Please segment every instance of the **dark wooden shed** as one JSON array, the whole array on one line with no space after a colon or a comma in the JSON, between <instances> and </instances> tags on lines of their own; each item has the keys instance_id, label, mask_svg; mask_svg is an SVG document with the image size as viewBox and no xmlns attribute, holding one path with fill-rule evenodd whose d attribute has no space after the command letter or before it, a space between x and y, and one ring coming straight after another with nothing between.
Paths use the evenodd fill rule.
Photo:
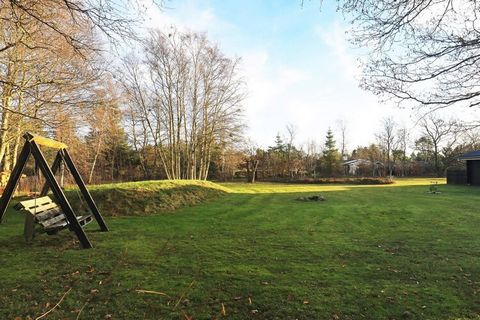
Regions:
<instances>
[{"instance_id":1,"label":"dark wooden shed","mask_svg":"<svg viewBox=\"0 0 480 320\"><path fill-rule=\"evenodd\" d=\"M478 151L473 151L465 154L460 157L459 160L463 160L466 161L466 183L472 185L480 185L480 150L476 150Z\"/></svg>"}]
</instances>

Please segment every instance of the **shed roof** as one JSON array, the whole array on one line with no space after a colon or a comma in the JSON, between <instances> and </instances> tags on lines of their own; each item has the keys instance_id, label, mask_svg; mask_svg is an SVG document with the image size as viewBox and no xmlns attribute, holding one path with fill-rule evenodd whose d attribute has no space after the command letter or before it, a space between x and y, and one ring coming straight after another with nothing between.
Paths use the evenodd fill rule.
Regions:
<instances>
[{"instance_id":1,"label":"shed roof","mask_svg":"<svg viewBox=\"0 0 480 320\"><path fill-rule=\"evenodd\" d=\"M370 164L370 160L362 159L350 159L352 160L345 161L344 160L343 165L360 164Z\"/></svg>"},{"instance_id":2,"label":"shed roof","mask_svg":"<svg viewBox=\"0 0 480 320\"><path fill-rule=\"evenodd\" d=\"M465 154L459 157L459 160L480 160L480 150L475 150L477 151L472 151Z\"/></svg>"}]
</instances>

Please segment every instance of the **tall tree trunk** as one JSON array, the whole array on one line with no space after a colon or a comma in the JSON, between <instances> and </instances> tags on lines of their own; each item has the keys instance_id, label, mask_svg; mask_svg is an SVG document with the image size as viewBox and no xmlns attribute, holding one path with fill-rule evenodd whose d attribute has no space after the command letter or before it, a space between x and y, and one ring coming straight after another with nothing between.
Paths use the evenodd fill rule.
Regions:
<instances>
[{"instance_id":1,"label":"tall tree trunk","mask_svg":"<svg viewBox=\"0 0 480 320\"><path fill-rule=\"evenodd\" d=\"M15 139L14 144L12 156L12 166L13 168L16 164L18 156L18 152L20 145L21 137L20 130L17 130L17 135Z\"/></svg>"},{"instance_id":2,"label":"tall tree trunk","mask_svg":"<svg viewBox=\"0 0 480 320\"><path fill-rule=\"evenodd\" d=\"M248 168L247 170L248 182L251 183L255 183L256 179L257 172L259 161L260 160L249 160L247 164L247 168L249 167L251 163L251 167L249 171Z\"/></svg>"},{"instance_id":3,"label":"tall tree trunk","mask_svg":"<svg viewBox=\"0 0 480 320\"><path fill-rule=\"evenodd\" d=\"M434 164L435 170L437 177L439 177L441 176L440 171L439 161L438 152L438 146L435 142L434 147Z\"/></svg>"},{"instance_id":4,"label":"tall tree trunk","mask_svg":"<svg viewBox=\"0 0 480 320\"><path fill-rule=\"evenodd\" d=\"M11 152L10 143L8 142L7 141L5 151L5 155L3 161L3 170L6 171L11 171Z\"/></svg>"},{"instance_id":5,"label":"tall tree trunk","mask_svg":"<svg viewBox=\"0 0 480 320\"><path fill-rule=\"evenodd\" d=\"M100 134L99 136L99 140L96 147L93 161L91 167L88 180L88 184L91 184L93 177L94 172L98 157L99 157L102 142L102 138Z\"/></svg>"}]
</instances>

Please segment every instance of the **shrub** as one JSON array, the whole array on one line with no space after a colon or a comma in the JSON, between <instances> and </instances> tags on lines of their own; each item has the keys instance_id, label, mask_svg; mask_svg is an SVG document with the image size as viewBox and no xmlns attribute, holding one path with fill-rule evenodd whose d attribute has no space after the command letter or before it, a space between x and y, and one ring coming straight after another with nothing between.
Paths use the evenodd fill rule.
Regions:
<instances>
[{"instance_id":1,"label":"shrub","mask_svg":"<svg viewBox=\"0 0 480 320\"><path fill-rule=\"evenodd\" d=\"M360 178L352 177L335 178L310 178L296 179L287 181L291 183L308 184L344 184L367 185L380 185L393 184L394 182L393 180L387 177L358 177Z\"/></svg>"}]
</instances>

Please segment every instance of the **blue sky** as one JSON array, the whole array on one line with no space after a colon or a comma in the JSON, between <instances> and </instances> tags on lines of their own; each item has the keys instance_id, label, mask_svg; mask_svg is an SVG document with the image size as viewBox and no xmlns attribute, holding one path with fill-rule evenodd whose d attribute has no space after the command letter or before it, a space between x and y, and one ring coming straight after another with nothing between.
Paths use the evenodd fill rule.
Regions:
<instances>
[{"instance_id":1,"label":"blue sky","mask_svg":"<svg viewBox=\"0 0 480 320\"><path fill-rule=\"evenodd\" d=\"M242 1L224 0L171 0L167 3L168 9L160 10L154 7L148 7L149 20L145 23L148 28L167 28L172 24L182 29L204 32L230 56L242 57L242 73L248 85L248 97L245 101L246 118L248 126L247 136L262 146L272 145L277 132L283 135L287 124L293 124L297 130L295 141L299 146L313 139L322 145L328 128L337 129L337 120L344 120L347 125L347 141L349 150L373 142L383 117L393 116L399 124L411 128L414 122L410 117L411 111L399 109L391 104L379 102L377 97L358 88L359 69L357 59L362 53L351 47L346 39L347 24L336 10L334 1L325 1L321 9L319 0L307 1L303 8L297 0L246 0Z\"/></svg>"}]
</instances>

